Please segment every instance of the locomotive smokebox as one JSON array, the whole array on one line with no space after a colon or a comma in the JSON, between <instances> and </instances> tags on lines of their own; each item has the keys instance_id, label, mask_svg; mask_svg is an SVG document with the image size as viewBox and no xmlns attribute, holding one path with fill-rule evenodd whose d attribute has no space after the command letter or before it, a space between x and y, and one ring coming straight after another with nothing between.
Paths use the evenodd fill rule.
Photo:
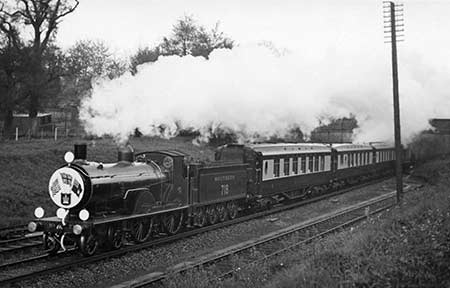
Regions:
<instances>
[{"instance_id":1,"label":"locomotive smokebox","mask_svg":"<svg viewBox=\"0 0 450 288\"><path fill-rule=\"evenodd\" d=\"M84 143L74 144L74 153L75 159L84 160L88 159L87 158L87 144Z\"/></svg>"},{"instance_id":2,"label":"locomotive smokebox","mask_svg":"<svg viewBox=\"0 0 450 288\"><path fill-rule=\"evenodd\" d=\"M132 145L129 145L125 146L119 147L118 154L118 162L133 162L134 160L134 149L130 146Z\"/></svg>"}]
</instances>

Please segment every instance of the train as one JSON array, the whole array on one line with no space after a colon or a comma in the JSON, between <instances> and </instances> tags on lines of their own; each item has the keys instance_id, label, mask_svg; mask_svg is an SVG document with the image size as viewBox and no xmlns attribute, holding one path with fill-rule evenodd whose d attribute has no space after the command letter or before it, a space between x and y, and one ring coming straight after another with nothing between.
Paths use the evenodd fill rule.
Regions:
<instances>
[{"instance_id":1,"label":"train","mask_svg":"<svg viewBox=\"0 0 450 288\"><path fill-rule=\"evenodd\" d=\"M317 196L354 184L394 173L395 163L395 149L393 145L382 143L355 144L275 143L260 143L256 144L226 144L216 149L214 161L204 162L194 160L189 155L177 150L148 151L136 153L129 145L119 149L117 163L104 163L87 160L87 144L75 144L74 152L68 151L64 156L65 164L54 172L50 178L48 188L49 197L58 208L55 216L46 217L43 207L37 207L34 212L36 218L29 223L28 228L30 232L43 231L44 249L50 253L56 253L70 245L76 245L83 255L91 256L101 249L119 249L127 241L142 243L158 235L173 235L185 229L193 229L233 219L241 215L270 208L274 205ZM408 163L408 151L404 149L403 159Z\"/></svg>"}]
</instances>

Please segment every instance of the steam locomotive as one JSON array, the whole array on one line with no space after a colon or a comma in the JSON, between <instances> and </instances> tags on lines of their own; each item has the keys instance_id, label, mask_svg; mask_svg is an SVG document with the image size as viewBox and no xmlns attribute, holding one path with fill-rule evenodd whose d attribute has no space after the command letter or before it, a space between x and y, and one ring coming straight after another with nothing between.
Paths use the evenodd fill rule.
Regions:
<instances>
[{"instance_id":1,"label":"steam locomotive","mask_svg":"<svg viewBox=\"0 0 450 288\"><path fill-rule=\"evenodd\" d=\"M383 143L361 144L339 144L283 143L279 144L228 144L217 148L214 162L206 163L191 160L188 154L174 150L165 150L135 153L130 146L121 148L118 153L118 162L106 164L87 160L87 146L83 144L75 145L74 153L67 151L65 157L66 164L54 172L49 181L49 196L58 208L54 217L44 217L45 211L39 206L35 211L36 218L28 226L30 232L43 231L44 248L51 253L55 253L69 244L76 244L85 256L94 255L100 246L109 249L118 249L127 241L141 243L158 234L176 234L182 229L190 229L236 218L239 213L247 213L272 206L277 203L316 196L355 183L393 173L395 158L394 147Z\"/></svg>"}]
</instances>

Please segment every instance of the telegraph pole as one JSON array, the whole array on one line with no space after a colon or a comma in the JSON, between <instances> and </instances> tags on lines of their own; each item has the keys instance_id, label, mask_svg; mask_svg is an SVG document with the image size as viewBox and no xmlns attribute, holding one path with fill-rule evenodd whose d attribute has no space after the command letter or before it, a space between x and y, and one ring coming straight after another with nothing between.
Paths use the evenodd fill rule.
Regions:
<instances>
[{"instance_id":1,"label":"telegraph pole","mask_svg":"<svg viewBox=\"0 0 450 288\"><path fill-rule=\"evenodd\" d=\"M383 6L384 10L384 28L388 30L383 31L388 35L384 37L390 39L384 43L391 43L392 57L392 67L393 89L394 120L395 145L396 159L396 190L397 202L400 203L403 195L402 162L402 154L401 135L400 122L399 99L398 74L397 57L397 42L404 41L397 38L405 35L396 33L400 32L404 32L403 15L403 4L396 4L390 1L385 1Z\"/></svg>"}]
</instances>

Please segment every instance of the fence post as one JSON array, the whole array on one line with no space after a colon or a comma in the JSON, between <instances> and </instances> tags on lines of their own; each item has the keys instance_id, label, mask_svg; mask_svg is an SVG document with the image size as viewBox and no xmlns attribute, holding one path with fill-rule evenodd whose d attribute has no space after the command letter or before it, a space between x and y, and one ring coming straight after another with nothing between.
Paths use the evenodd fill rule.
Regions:
<instances>
[{"instance_id":1,"label":"fence post","mask_svg":"<svg viewBox=\"0 0 450 288\"><path fill-rule=\"evenodd\" d=\"M57 141L58 127L55 127L55 129L54 140Z\"/></svg>"},{"instance_id":2,"label":"fence post","mask_svg":"<svg viewBox=\"0 0 450 288\"><path fill-rule=\"evenodd\" d=\"M18 141L18 127L16 127L15 132L16 132L15 135L15 141Z\"/></svg>"}]
</instances>

